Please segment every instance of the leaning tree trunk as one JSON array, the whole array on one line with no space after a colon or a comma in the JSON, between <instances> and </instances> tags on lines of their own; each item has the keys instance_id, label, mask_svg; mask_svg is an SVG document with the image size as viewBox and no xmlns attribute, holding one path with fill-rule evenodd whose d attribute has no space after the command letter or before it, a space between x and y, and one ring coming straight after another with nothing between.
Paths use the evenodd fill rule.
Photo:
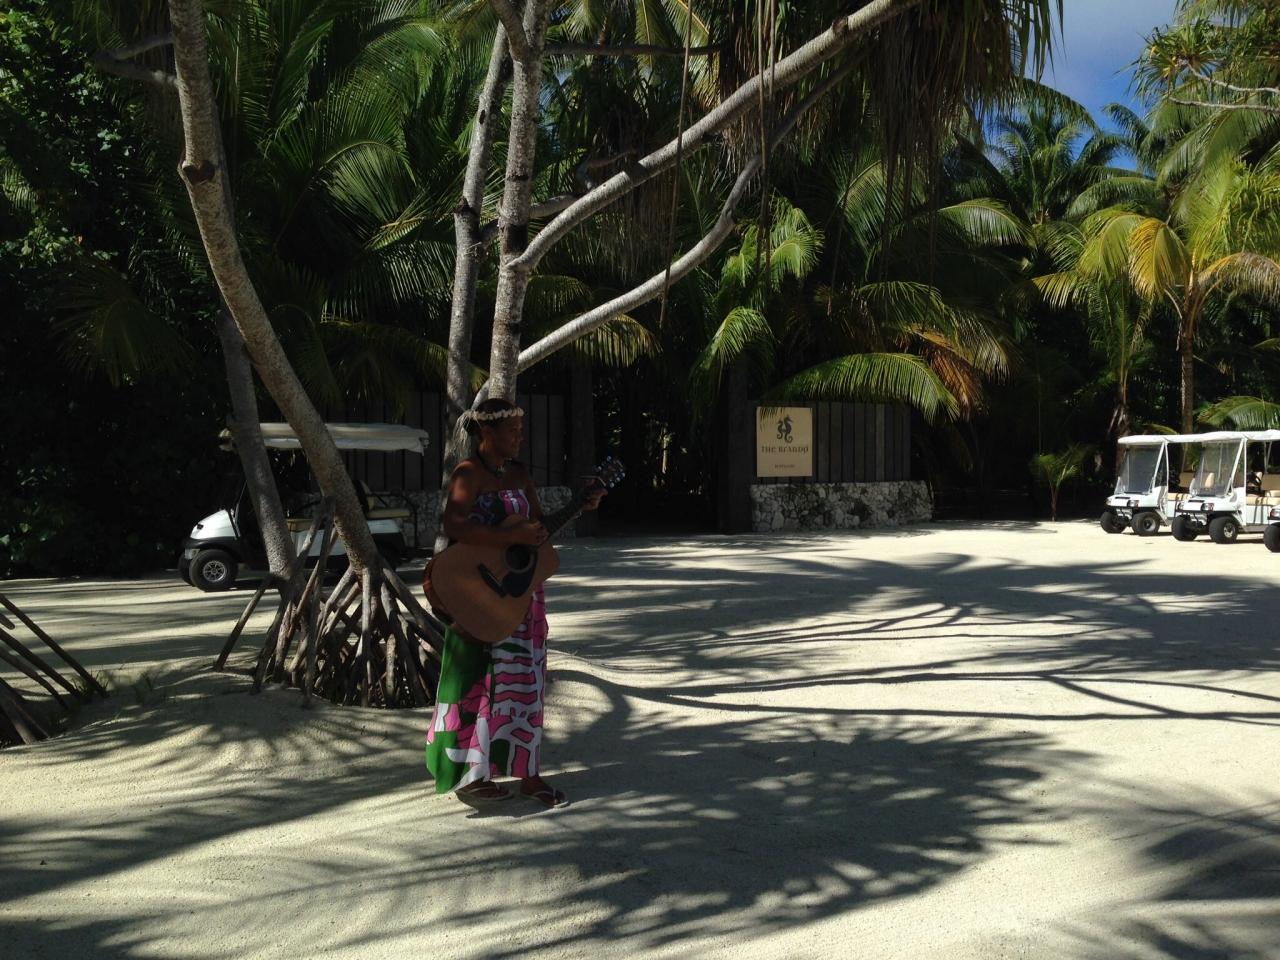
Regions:
<instances>
[{"instance_id":1,"label":"leaning tree trunk","mask_svg":"<svg viewBox=\"0 0 1280 960\"><path fill-rule=\"evenodd\" d=\"M430 661L437 638L416 601L392 571L384 570L354 487L331 436L288 361L249 276L235 235L216 102L209 73L205 17L201 0L170 0L177 82L184 137L184 155L179 165L214 278L263 384L295 432L332 514L316 519L323 522L323 544L315 572L308 580L303 577L307 546L300 550L281 598L281 605L259 659L258 682L270 671L275 678L300 682L308 698L314 690L337 701L392 704L420 702L423 689L430 689ZM335 531L343 539L351 566L327 601L321 596L324 562L332 548ZM218 660L223 663L261 593L260 588ZM416 635L403 641L397 631L416 626ZM395 589L400 605L393 603L386 584Z\"/></svg>"},{"instance_id":2,"label":"leaning tree trunk","mask_svg":"<svg viewBox=\"0 0 1280 960\"><path fill-rule=\"evenodd\" d=\"M288 530L285 513L262 436L252 370L243 339L228 310L219 311L218 331L222 346L232 410L232 419L229 425L246 480L250 502L260 529L271 579L282 584L297 553Z\"/></svg>"}]
</instances>

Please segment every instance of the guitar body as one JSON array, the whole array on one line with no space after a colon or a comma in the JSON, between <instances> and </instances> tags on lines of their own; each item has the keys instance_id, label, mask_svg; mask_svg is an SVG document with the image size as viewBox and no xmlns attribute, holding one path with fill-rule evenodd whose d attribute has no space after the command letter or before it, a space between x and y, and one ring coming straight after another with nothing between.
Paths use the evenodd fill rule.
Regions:
<instances>
[{"instance_id":1,"label":"guitar body","mask_svg":"<svg viewBox=\"0 0 1280 960\"><path fill-rule=\"evenodd\" d=\"M454 626L482 643L492 645L504 641L524 619L532 601L532 593L559 569L559 554L548 541L539 546L513 545L501 547L455 543L436 556L427 567L424 588L431 603L444 611L454 620ZM527 519L517 514L506 518L500 526L510 526Z\"/></svg>"}]
</instances>

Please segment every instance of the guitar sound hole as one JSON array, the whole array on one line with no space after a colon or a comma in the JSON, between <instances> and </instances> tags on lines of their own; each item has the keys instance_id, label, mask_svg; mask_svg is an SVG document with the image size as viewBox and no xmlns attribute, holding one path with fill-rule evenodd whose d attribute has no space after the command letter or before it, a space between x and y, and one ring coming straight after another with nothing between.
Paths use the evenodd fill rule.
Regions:
<instances>
[{"instance_id":1,"label":"guitar sound hole","mask_svg":"<svg viewBox=\"0 0 1280 960\"><path fill-rule=\"evenodd\" d=\"M513 573L525 573L532 569L536 561L536 553L529 545L519 544L513 544L506 548L504 559L509 571Z\"/></svg>"}]
</instances>

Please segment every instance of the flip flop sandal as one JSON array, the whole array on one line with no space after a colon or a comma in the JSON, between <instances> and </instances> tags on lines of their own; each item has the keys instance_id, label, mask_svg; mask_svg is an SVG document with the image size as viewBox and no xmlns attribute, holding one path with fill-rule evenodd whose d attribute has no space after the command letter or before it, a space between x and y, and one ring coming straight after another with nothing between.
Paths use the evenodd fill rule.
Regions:
<instances>
[{"instance_id":1,"label":"flip flop sandal","mask_svg":"<svg viewBox=\"0 0 1280 960\"><path fill-rule=\"evenodd\" d=\"M499 802L511 799L513 795L510 791L498 784L485 780L482 785L464 787L456 792L459 799L481 802Z\"/></svg>"},{"instance_id":2,"label":"flip flop sandal","mask_svg":"<svg viewBox=\"0 0 1280 960\"><path fill-rule=\"evenodd\" d=\"M539 802L550 809L567 804L568 798L562 791L547 787L532 791L522 791L523 795Z\"/></svg>"}]
</instances>

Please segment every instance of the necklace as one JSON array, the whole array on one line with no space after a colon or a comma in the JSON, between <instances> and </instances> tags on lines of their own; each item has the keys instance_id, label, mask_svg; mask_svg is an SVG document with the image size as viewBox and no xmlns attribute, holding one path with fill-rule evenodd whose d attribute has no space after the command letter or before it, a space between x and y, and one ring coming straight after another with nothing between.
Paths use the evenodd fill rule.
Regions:
<instances>
[{"instance_id":1,"label":"necklace","mask_svg":"<svg viewBox=\"0 0 1280 960\"><path fill-rule=\"evenodd\" d=\"M501 479L505 472L505 460L501 461L498 467L493 467L477 452L477 459L485 469L489 472L496 478Z\"/></svg>"}]
</instances>

